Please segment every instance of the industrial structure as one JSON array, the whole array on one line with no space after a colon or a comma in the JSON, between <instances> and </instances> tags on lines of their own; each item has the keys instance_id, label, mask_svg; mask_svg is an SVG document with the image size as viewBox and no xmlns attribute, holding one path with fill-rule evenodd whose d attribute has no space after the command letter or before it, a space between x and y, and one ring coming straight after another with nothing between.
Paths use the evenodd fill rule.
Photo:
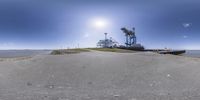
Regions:
<instances>
[{"instance_id":1,"label":"industrial structure","mask_svg":"<svg viewBox=\"0 0 200 100\"><path fill-rule=\"evenodd\" d=\"M135 33L135 28L132 29L134 30L129 30L125 28L121 28L121 29L123 32L124 34L125 32L126 39L126 43L125 41L126 48L132 48L130 49L141 50L145 48L141 45L142 44L137 43L137 39Z\"/></svg>"},{"instance_id":2,"label":"industrial structure","mask_svg":"<svg viewBox=\"0 0 200 100\"><path fill-rule=\"evenodd\" d=\"M98 44L97 42L97 47L106 48L113 48L118 46L118 42L113 39L112 38L111 36L109 40L107 37L108 33L104 33L105 35L105 39L103 40L99 40Z\"/></svg>"},{"instance_id":3,"label":"industrial structure","mask_svg":"<svg viewBox=\"0 0 200 100\"><path fill-rule=\"evenodd\" d=\"M121 30L125 33L126 39L126 43L125 41L126 47L130 47L137 43L135 32L135 28L133 28L133 31L129 30L125 28L121 28Z\"/></svg>"},{"instance_id":4,"label":"industrial structure","mask_svg":"<svg viewBox=\"0 0 200 100\"><path fill-rule=\"evenodd\" d=\"M110 39L107 38L108 33L104 33L105 37L105 39L103 40L99 40L97 44L97 47L104 48L119 48L124 49L139 50L144 50L144 48L141 44L137 43L137 39L135 33L135 28L132 29L134 30L129 30L125 28L121 28L121 29L123 32L124 33L125 33L126 38L125 42L125 46L123 45L119 45L119 43L110 37Z\"/></svg>"}]
</instances>

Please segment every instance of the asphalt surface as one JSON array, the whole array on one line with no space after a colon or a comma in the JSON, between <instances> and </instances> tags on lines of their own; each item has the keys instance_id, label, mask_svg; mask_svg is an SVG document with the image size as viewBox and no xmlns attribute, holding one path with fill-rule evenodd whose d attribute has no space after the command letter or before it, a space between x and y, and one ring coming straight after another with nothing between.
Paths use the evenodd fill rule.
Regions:
<instances>
[{"instance_id":1,"label":"asphalt surface","mask_svg":"<svg viewBox=\"0 0 200 100\"><path fill-rule=\"evenodd\" d=\"M40 55L29 58L24 58L6 59L0 60L0 100L200 100L200 58L193 58L169 55L162 55L148 52L126 53L119 53L103 52L93 51L78 54L58 55Z\"/></svg>"}]
</instances>

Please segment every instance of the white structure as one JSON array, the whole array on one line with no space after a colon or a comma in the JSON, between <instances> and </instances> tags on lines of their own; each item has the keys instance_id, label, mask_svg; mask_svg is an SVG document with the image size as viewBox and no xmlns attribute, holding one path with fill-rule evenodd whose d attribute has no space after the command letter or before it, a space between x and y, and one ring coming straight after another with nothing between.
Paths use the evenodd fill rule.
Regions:
<instances>
[{"instance_id":1,"label":"white structure","mask_svg":"<svg viewBox=\"0 0 200 100\"><path fill-rule=\"evenodd\" d=\"M112 39L113 38L107 39L107 33L105 33L105 39L103 40L99 40L98 44L97 42L97 47L106 48L110 48L117 47L118 46L118 42Z\"/></svg>"}]
</instances>

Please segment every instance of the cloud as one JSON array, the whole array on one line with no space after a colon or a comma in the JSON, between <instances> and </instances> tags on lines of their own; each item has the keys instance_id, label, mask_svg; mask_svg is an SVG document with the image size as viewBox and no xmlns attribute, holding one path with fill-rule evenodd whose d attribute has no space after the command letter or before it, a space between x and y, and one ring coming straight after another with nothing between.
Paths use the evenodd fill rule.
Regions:
<instances>
[{"instance_id":1,"label":"cloud","mask_svg":"<svg viewBox=\"0 0 200 100\"><path fill-rule=\"evenodd\" d=\"M191 27L192 23L184 23L182 24L184 28L186 28Z\"/></svg>"},{"instance_id":2,"label":"cloud","mask_svg":"<svg viewBox=\"0 0 200 100\"><path fill-rule=\"evenodd\" d=\"M183 37L184 39L188 38L188 36L184 35Z\"/></svg>"}]
</instances>

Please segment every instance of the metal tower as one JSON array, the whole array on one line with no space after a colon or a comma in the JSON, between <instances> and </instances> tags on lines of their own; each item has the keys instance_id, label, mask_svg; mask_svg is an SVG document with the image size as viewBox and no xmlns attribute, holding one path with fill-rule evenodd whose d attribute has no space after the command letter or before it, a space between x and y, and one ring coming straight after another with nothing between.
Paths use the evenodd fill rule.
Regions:
<instances>
[{"instance_id":1,"label":"metal tower","mask_svg":"<svg viewBox=\"0 0 200 100\"><path fill-rule=\"evenodd\" d=\"M135 43L136 45L137 40L136 42L135 28L133 28L133 31L129 30L125 28L121 28L121 30L125 33L126 39L126 43L125 41L126 47L130 47L134 45Z\"/></svg>"},{"instance_id":2,"label":"metal tower","mask_svg":"<svg viewBox=\"0 0 200 100\"><path fill-rule=\"evenodd\" d=\"M104 33L105 35L105 41L107 38L107 34L109 33Z\"/></svg>"}]
</instances>

